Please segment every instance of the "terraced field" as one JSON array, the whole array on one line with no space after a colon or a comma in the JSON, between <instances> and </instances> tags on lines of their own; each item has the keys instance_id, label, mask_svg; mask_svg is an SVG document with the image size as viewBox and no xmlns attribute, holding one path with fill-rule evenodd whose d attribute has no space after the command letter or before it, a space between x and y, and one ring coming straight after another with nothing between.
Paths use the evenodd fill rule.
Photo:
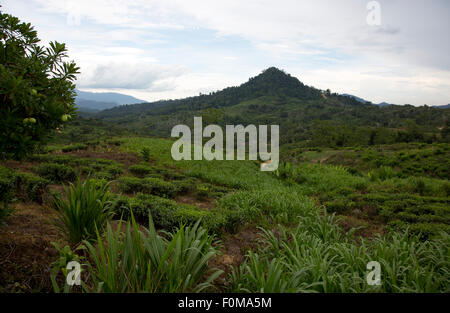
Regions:
<instances>
[{"instance_id":1,"label":"terraced field","mask_svg":"<svg viewBox=\"0 0 450 313\"><path fill-rule=\"evenodd\" d=\"M327 153L326 162L304 158L295 163L282 163L277 172L261 172L257 161L173 161L170 155L171 141L166 139L117 137L103 142L88 142L69 145L52 145L45 153L32 156L25 162L4 161L1 165L2 200L12 211L1 231L0 253L3 266L2 291L54 291L64 278L57 262L62 258L83 259L89 264L84 271L94 278L87 282L84 291L93 291L101 285L104 291L150 291L184 291L285 292L317 291L322 292L446 292L449 285L449 183L446 179L406 175L403 170L350 166L323 164L336 162L339 153ZM198 249L198 268L190 275L196 279L189 280L173 273L176 254L165 260L167 271L160 270L159 277L173 287L137 283L149 278L145 271L132 273L137 281L119 285L117 280L131 269L123 267L122 274L108 272L102 255L96 255L97 247L106 241L108 247L117 245L117 258L124 258L125 249L134 250L133 262L145 264L146 247L133 234L139 233L143 240L161 240L160 244L168 250L173 240L190 233L200 236L205 245ZM71 183L80 188L87 180L94 190L104 190L108 208L108 226L84 241L74 241L66 227L57 228L54 223L61 215L56 199L70 202L71 193L63 187ZM368 285L365 278L367 272L366 263L376 261L382 265L383 279L381 286ZM448 146L440 145L441 153L433 154L448 160ZM25 259L16 252L25 250L32 257ZM211 272L211 276L199 275L198 269ZM180 256L187 252L179 241ZM126 238L116 237L115 229ZM23 229L23 223L34 226ZM126 231L127 219L131 232ZM85 250L77 250L81 243Z\"/></svg>"}]
</instances>

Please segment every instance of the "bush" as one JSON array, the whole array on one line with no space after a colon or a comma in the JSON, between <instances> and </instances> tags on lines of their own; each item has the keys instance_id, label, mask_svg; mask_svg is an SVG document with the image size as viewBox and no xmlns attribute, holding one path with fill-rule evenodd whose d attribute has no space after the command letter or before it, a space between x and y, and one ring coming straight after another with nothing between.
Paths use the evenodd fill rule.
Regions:
<instances>
[{"instance_id":1,"label":"bush","mask_svg":"<svg viewBox=\"0 0 450 313\"><path fill-rule=\"evenodd\" d=\"M6 225L5 219L10 215L13 210L8 206L13 199L15 195L16 189L16 178L15 173L11 169L0 166L0 227Z\"/></svg>"},{"instance_id":2,"label":"bush","mask_svg":"<svg viewBox=\"0 0 450 313\"><path fill-rule=\"evenodd\" d=\"M50 182L49 180L39 177L29 173L18 173L18 179L19 189L21 189L22 198L31 201L35 201L39 203L43 203L43 195L49 191L47 187Z\"/></svg>"},{"instance_id":3,"label":"bush","mask_svg":"<svg viewBox=\"0 0 450 313\"><path fill-rule=\"evenodd\" d=\"M332 201L326 202L325 201L325 205L326 207L328 212L341 214L349 211L354 206L354 202L352 202L346 199L342 198L339 198Z\"/></svg>"},{"instance_id":4,"label":"bush","mask_svg":"<svg viewBox=\"0 0 450 313\"><path fill-rule=\"evenodd\" d=\"M394 177L394 173L391 167L387 166L383 166L378 169L378 177L382 180L386 180L391 178Z\"/></svg>"},{"instance_id":5,"label":"bush","mask_svg":"<svg viewBox=\"0 0 450 313\"><path fill-rule=\"evenodd\" d=\"M134 193L141 192L156 195L163 197L172 197L178 190L177 186L169 182L167 182L157 178L150 178L152 177L142 179L133 177L121 177L118 181L118 185L121 192L130 193Z\"/></svg>"},{"instance_id":6,"label":"bush","mask_svg":"<svg viewBox=\"0 0 450 313\"><path fill-rule=\"evenodd\" d=\"M151 195L138 194L133 198L122 197L115 202L113 206L115 213L119 216L127 217L131 216L131 212L139 221L146 222L148 219L150 214L155 224L159 227L166 229L172 229L179 226L181 224L192 224L196 222L202 217L206 225L210 220L211 212L200 210L194 206L178 203L175 201Z\"/></svg>"},{"instance_id":7,"label":"bush","mask_svg":"<svg viewBox=\"0 0 450 313\"><path fill-rule=\"evenodd\" d=\"M450 196L450 182L447 181L445 182L441 185L441 189L444 195L448 197Z\"/></svg>"},{"instance_id":8,"label":"bush","mask_svg":"<svg viewBox=\"0 0 450 313\"><path fill-rule=\"evenodd\" d=\"M95 238L96 232L102 233L108 219L112 216L110 197L107 184L100 189L97 184L90 182L92 181L88 179L82 183L79 179L76 186L71 183L69 187L65 189L66 200L60 195L55 195L53 205L57 212L57 217L56 224L63 232L72 244L76 244L84 240L90 240Z\"/></svg>"},{"instance_id":9,"label":"bush","mask_svg":"<svg viewBox=\"0 0 450 313\"><path fill-rule=\"evenodd\" d=\"M37 172L40 176L50 180L50 181L59 183L60 182L65 182L67 181L72 182L76 180L77 176L73 169L65 165L54 163L43 163L38 166Z\"/></svg>"},{"instance_id":10,"label":"bush","mask_svg":"<svg viewBox=\"0 0 450 313\"><path fill-rule=\"evenodd\" d=\"M131 165L128 169L132 174L139 177L143 177L153 172L154 172L154 168L150 166L143 164L134 164L136 165Z\"/></svg>"},{"instance_id":11,"label":"bush","mask_svg":"<svg viewBox=\"0 0 450 313\"><path fill-rule=\"evenodd\" d=\"M301 172L299 168L294 166L287 162L281 162L279 165L278 169L274 172L275 175L280 178L287 181L289 183L296 183L300 184L305 182L306 178L302 175L301 176Z\"/></svg>"},{"instance_id":12,"label":"bush","mask_svg":"<svg viewBox=\"0 0 450 313\"><path fill-rule=\"evenodd\" d=\"M412 185L413 189L413 191L420 194L420 195L424 195L427 192L428 188L426 181L423 178L417 177L413 178L411 178L410 181Z\"/></svg>"},{"instance_id":13,"label":"bush","mask_svg":"<svg viewBox=\"0 0 450 313\"><path fill-rule=\"evenodd\" d=\"M150 159L150 149L148 147L144 147L143 149L142 147L141 153L142 157L145 162L148 162Z\"/></svg>"},{"instance_id":14,"label":"bush","mask_svg":"<svg viewBox=\"0 0 450 313\"><path fill-rule=\"evenodd\" d=\"M43 203L43 195L48 191L47 186L50 182L48 180L32 174L28 173L17 172L8 168L0 167L0 202L8 203L15 197L28 201L35 201L39 203Z\"/></svg>"},{"instance_id":15,"label":"bush","mask_svg":"<svg viewBox=\"0 0 450 313\"><path fill-rule=\"evenodd\" d=\"M198 182L195 178L189 177L185 178L181 179L183 180L178 180L171 182L176 186L177 190L177 193L185 193L196 190L196 186L198 183Z\"/></svg>"},{"instance_id":16,"label":"bush","mask_svg":"<svg viewBox=\"0 0 450 313\"><path fill-rule=\"evenodd\" d=\"M212 282L224 271L213 269L209 271L208 262L217 252L213 245L214 237L207 234L206 230L201 227L198 222L192 226L182 226L173 233L165 233L165 236L158 234L150 217L149 222L149 228L143 230L133 221L127 223L125 233L115 232L108 224L105 238L98 236L95 245L89 242L85 242L88 256L87 272L94 282L86 284L92 288L86 287L84 292L111 292L115 293L124 292L199 292L208 288L212 288Z\"/></svg>"},{"instance_id":17,"label":"bush","mask_svg":"<svg viewBox=\"0 0 450 313\"><path fill-rule=\"evenodd\" d=\"M15 194L16 188L16 176L13 170L3 167L0 166L0 203L3 202L7 203L7 202L11 201Z\"/></svg>"},{"instance_id":18,"label":"bush","mask_svg":"<svg viewBox=\"0 0 450 313\"><path fill-rule=\"evenodd\" d=\"M86 150L88 149L88 145L79 143L75 144L69 146L66 146L61 148L61 151L65 153L68 152L80 150Z\"/></svg>"},{"instance_id":19,"label":"bush","mask_svg":"<svg viewBox=\"0 0 450 313\"><path fill-rule=\"evenodd\" d=\"M209 187L207 185L203 185L199 184L201 185L197 185L196 191L196 195L197 199L203 200L204 199L208 198L209 194Z\"/></svg>"},{"instance_id":20,"label":"bush","mask_svg":"<svg viewBox=\"0 0 450 313\"><path fill-rule=\"evenodd\" d=\"M88 160L86 163L90 165L84 166L80 169L82 174L86 174L92 178L105 179L109 181L116 179L119 175L123 173L122 165L114 161L99 159Z\"/></svg>"}]
</instances>

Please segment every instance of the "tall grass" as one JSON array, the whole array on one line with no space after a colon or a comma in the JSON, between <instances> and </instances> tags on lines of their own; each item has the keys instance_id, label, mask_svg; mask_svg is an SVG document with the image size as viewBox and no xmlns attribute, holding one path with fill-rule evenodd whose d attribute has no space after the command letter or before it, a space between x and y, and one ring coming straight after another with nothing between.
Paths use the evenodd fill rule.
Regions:
<instances>
[{"instance_id":1,"label":"tall grass","mask_svg":"<svg viewBox=\"0 0 450 313\"><path fill-rule=\"evenodd\" d=\"M88 252L88 258L94 262L88 264L88 271L93 280L93 284L88 291L105 292L199 292L212 286L211 283L223 272L218 270L213 271L207 276L207 263L217 252L213 245L214 237L209 235L201 226L199 221L193 227L182 226L174 233L165 232L161 235L157 233L151 218L149 220L149 229L140 228L132 217L131 222L127 222L125 234L120 232L120 224L115 232L108 223L104 239L99 233L95 243L85 242Z\"/></svg>"},{"instance_id":2,"label":"tall grass","mask_svg":"<svg viewBox=\"0 0 450 313\"><path fill-rule=\"evenodd\" d=\"M63 232L71 244L75 244L79 243L83 240L90 240L95 238L97 230L102 232L107 222L112 215L110 197L108 189L110 185L99 186L89 179L84 181L78 180L76 185L71 183L68 187L64 187L65 194L66 198L59 194L55 195L53 201L53 205L57 212L56 224Z\"/></svg>"},{"instance_id":3,"label":"tall grass","mask_svg":"<svg viewBox=\"0 0 450 313\"><path fill-rule=\"evenodd\" d=\"M418 237L405 234L394 233L384 237L379 236L373 240L363 240L360 244L353 243L348 234L344 235L335 222L333 216L312 213L307 216L301 217L296 228L292 230L281 225L275 230L263 230L263 245L258 251L249 253L244 263L232 270L230 291L241 292L382 292L450 292L450 256L449 252L450 236L444 233L437 240L421 242ZM381 266L381 286L372 286L366 283L367 267L369 261L378 261Z\"/></svg>"}]
</instances>

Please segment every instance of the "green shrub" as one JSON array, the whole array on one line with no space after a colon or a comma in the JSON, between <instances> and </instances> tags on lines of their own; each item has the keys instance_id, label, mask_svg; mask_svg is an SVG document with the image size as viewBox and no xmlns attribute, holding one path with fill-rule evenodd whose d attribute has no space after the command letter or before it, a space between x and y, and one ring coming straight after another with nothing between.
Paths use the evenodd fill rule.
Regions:
<instances>
[{"instance_id":1,"label":"green shrub","mask_svg":"<svg viewBox=\"0 0 450 313\"><path fill-rule=\"evenodd\" d=\"M420 194L420 195L424 195L427 192L428 188L426 181L423 178L419 177L415 177L411 179L410 179L413 189L413 191Z\"/></svg>"},{"instance_id":2,"label":"green shrub","mask_svg":"<svg viewBox=\"0 0 450 313\"><path fill-rule=\"evenodd\" d=\"M6 218L11 214L13 210L9 206L10 203L14 198L16 194L16 176L13 170L0 166L0 227L6 225Z\"/></svg>"},{"instance_id":3,"label":"green shrub","mask_svg":"<svg viewBox=\"0 0 450 313\"><path fill-rule=\"evenodd\" d=\"M147 162L150 160L150 148L146 147L143 147L141 151L141 155L144 161Z\"/></svg>"},{"instance_id":4,"label":"green shrub","mask_svg":"<svg viewBox=\"0 0 450 313\"><path fill-rule=\"evenodd\" d=\"M140 179L135 177L121 177L118 181L118 185L121 192L128 193L134 193L141 192L156 195L163 197L172 197L178 190L177 186L171 183L157 178L153 178L149 177Z\"/></svg>"},{"instance_id":5,"label":"green shrub","mask_svg":"<svg viewBox=\"0 0 450 313\"><path fill-rule=\"evenodd\" d=\"M48 192L48 188L47 187L50 181L44 178L39 177L29 173L18 173L18 179L19 189L21 189L21 194L23 199L31 201L35 201L42 204L44 194Z\"/></svg>"},{"instance_id":6,"label":"green shrub","mask_svg":"<svg viewBox=\"0 0 450 313\"><path fill-rule=\"evenodd\" d=\"M77 176L75 172L72 168L62 164L54 163L42 163L37 167L37 172L40 176L45 178L53 182L65 182L67 181L72 182L76 180Z\"/></svg>"},{"instance_id":7,"label":"green shrub","mask_svg":"<svg viewBox=\"0 0 450 313\"><path fill-rule=\"evenodd\" d=\"M300 169L297 167L288 162L281 162L278 168L274 173L276 176L284 180L289 183L296 183L300 184L305 182L306 178L302 175Z\"/></svg>"},{"instance_id":8,"label":"green shrub","mask_svg":"<svg viewBox=\"0 0 450 313\"><path fill-rule=\"evenodd\" d=\"M165 236L158 234L150 217L149 222L149 228L143 230L133 221L127 223L125 234L115 231L108 225L105 238L98 236L95 245L89 242L84 242L87 248L88 260L87 271L93 282L86 285L93 286L84 288L86 292L111 292L115 293L142 292L198 292L212 287L212 283L223 271L208 268L208 262L217 252L213 245L215 238L211 236L197 223L192 226L182 226L173 233L165 233Z\"/></svg>"},{"instance_id":9,"label":"green shrub","mask_svg":"<svg viewBox=\"0 0 450 313\"><path fill-rule=\"evenodd\" d=\"M132 174L139 177L143 177L153 172L154 172L154 168L150 166L143 164L134 164L136 165L131 165L128 169Z\"/></svg>"},{"instance_id":10,"label":"green shrub","mask_svg":"<svg viewBox=\"0 0 450 313\"><path fill-rule=\"evenodd\" d=\"M17 179L16 175L13 170L0 166L0 203L3 202L9 202L14 197L16 189L16 179Z\"/></svg>"},{"instance_id":11,"label":"green shrub","mask_svg":"<svg viewBox=\"0 0 450 313\"><path fill-rule=\"evenodd\" d=\"M181 193L181 194L196 190L196 186L198 183L198 181L194 178L190 177L186 177L181 180L177 180L172 182L176 187L177 189L177 193Z\"/></svg>"},{"instance_id":12,"label":"green shrub","mask_svg":"<svg viewBox=\"0 0 450 313\"><path fill-rule=\"evenodd\" d=\"M93 178L105 179L109 181L113 180L123 173L122 165L112 161L99 159L95 159L90 162L89 166L85 166L81 167L80 172L84 174L88 175Z\"/></svg>"},{"instance_id":13,"label":"green shrub","mask_svg":"<svg viewBox=\"0 0 450 313\"><path fill-rule=\"evenodd\" d=\"M202 185L200 184L196 186L196 195L197 199L201 199L200 200L208 198L209 194L209 187L206 185Z\"/></svg>"},{"instance_id":14,"label":"green shrub","mask_svg":"<svg viewBox=\"0 0 450 313\"><path fill-rule=\"evenodd\" d=\"M78 143L71 145L62 147L61 150L62 152L67 153L65 152L70 152L80 150L86 150L88 149L88 145L80 143Z\"/></svg>"},{"instance_id":15,"label":"green shrub","mask_svg":"<svg viewBox=\"0 0 450 313\"><path fill-rule=\"evenodd\" d=\"M442 192L445 196L449 197L450 195L450 182L446 181L441 185L441 188Z\"/></svg>"},{"instance_id":16,"label":"green shrub","mask_svg":"<svg viewBox=\"0 0 450 313\"><path fill-rule=\"evenodd\" d=\"M97 189L101 190L107 186L108 184L108 180L103 178L94 178L90 177L90 183Z\"/></svg>"},{"instance_id":17,"label":"green shrub","mask_svg":"<svg viewBox=\"0 0 450 313\"><path fill-rule=\"evenodd\" d=\"M60 195L55 195L53 205L57 213L56 225L60 228L72 244L76 244L84 240L89 240L95 238L96 232L102 232L108 219L112 216L110 197L107 185L99 189L97 184L93 183L88 179L82 182L79 179L76 185L70 183L69 187L65 189L66 200Z\"/></svg>"},{"instance_id":18,"label":"green shrub","mask_svg":"<svg viewBox=\"0 0 450 313\"><path fill-rule=\"evenodd\" d=\"M326 202L325 201L325 205L326 207L328 212L341 214L347 212L351 209L352 209L355 204L353 202L343 198L339 198L332 201Z\"/></svg>"},{"instance_id":19,"label":"green shrub","mask_svg":"<svg viewBox=\"0 0 450 313\"><path fill-rule=\"evenodd\" d=\"M387 166L383 166L378 169L378 175L379 179L384 180L390 179L390 178L394 177L394 173L391 167Z\"/></svg>"},{"instance_id":20,"label":"green shrub","mask_svg":"<svg viewBox=\"0 0 450 313\"><path fill-rule=\"evenodd\" d=\"M202 218L207 225L209 221L212 213L207 211L203 211L193 206L179 203L175 201L151 195L143 194L139 194L129 200L124 197L121 198L114 203L114 211L119 216L129 217L132 213L140 221L148 221L149 213L157 226L166 229L172 229L179 226L181 224L193 224Z\"/></svg>"}]
</instances>

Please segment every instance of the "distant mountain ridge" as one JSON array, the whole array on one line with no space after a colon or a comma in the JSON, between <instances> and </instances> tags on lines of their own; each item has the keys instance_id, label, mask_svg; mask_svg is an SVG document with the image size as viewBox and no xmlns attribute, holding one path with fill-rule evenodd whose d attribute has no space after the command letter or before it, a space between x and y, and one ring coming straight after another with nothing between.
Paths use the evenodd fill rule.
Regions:
<instances>
[{"instance_id":1,"label":"distant mountain ridge","mask_svg":"<svg viewBox=\"0 0 450 313\"><path fill-rule=\"evenodd\" d=\"M446 109L450 108L450 104L446 104L448 105L434 106L432 107L442 109Z\"/></svg>"},{"instance_id":2,"label":"distant mountain ridge","mask_svg":"<svg viewBox=\"0 0 450 313\"><path fill-rule=\"evenodd\" d=\"M91 92L76 90L77 95L75 99L75 104L81 111L85 111L94 112L112 108L116 106L126 104L131 104L142 103L146 101L127 95L118 93L110 92Z\"/></svg>"},{"instance_id":3,"label":"distant mountain ridge","mask_svg":"<svg viewBox=\"0 0 450 313\"><path fill-rule=\"evenodd\" d=\"M346 96L354 99L357 100L357 101L365 104L368 103L379 106L380 107L389 106L393 104L391 104L386 102L382 102L377 104L375 104L370 101L368 101L362 98L349 94L343 94L341 95Z\"/></svg>"}]
</instances>

